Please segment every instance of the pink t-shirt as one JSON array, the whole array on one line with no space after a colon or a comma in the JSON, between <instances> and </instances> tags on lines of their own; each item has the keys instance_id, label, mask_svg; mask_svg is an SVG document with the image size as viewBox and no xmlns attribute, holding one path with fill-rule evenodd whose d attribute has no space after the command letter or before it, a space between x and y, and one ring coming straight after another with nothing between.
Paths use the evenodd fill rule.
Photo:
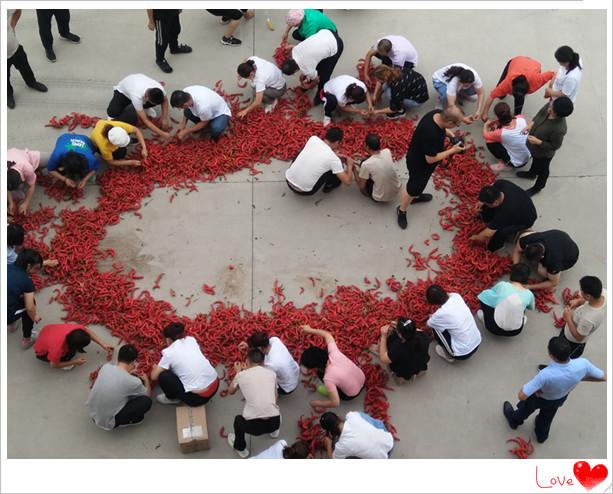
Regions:
<instances>
[{"instance_id":1,"label":"pink t-shirt","mask_svg":"<svg viewBox=\"0 0 613 494\"><path fill-rule=\"evenodd\" d=\"M16 148L12 148L7 151L7 161L11 161L16 163L11 168L18 171L23 181L25 181L30 186L35 184L36 180L35 170L39 167L40 161L40 151L21 150Z\"/></svg>"},{"instance_id":2,"label":"pink t-shirt","mask_svg":"<svg viewBox=\"0 0 613 494\"><path fill-rule=\"evenodd\" d=\"M336 343L328 343L328 355L330 363L326 368L323 381L328 391L335 390L339 388L348 396L355 396L359 393L363 386L365 381L365 376L362 370L339 350Z\"/></svg>"}]
</instances>

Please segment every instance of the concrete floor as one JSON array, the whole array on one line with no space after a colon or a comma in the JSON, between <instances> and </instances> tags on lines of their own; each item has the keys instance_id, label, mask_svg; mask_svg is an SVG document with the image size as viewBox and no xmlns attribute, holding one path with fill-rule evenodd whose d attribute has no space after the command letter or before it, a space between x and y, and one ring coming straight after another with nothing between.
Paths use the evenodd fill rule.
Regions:
<instances>
[{"instance_id":1,"label":"concrete floor","mask_svg":"<svg viewBox=\"0 0 613 494\"><path fill-rule=\"evenodd\" d=\"M415 280L419 274L406 266L406 248L435 232L440 233L439 251L450 250L452 237L439 232L437 211L446 205L446 198L429 184L434 200L409 216L409 230L401 231L395 223L395 203L375 206L362 198L356 187L307 198L290 195L282 175L288 164L275 161L269 165L258 165L257 180L244 170L214 183L202 183L197 194L179 195L169 209L168 190L156 189L141 209L142 221L127 213L120 224L110 228L102 246L114 248L125 265L133 265L143 277L142 286L152 285L157 273L166 272L166 281L186 298L207 279L223 289L223 299L252 310L269 309L270 290L276 278L286 286L285 294L299 306L319 299L313 291L298 292L307 277L317 276L328 293L338 284L363 286L363 275ZM520 54L540 60L544 70L558 70L553 54L558 45L568 44L581 54L586 69L574 113L568 120L568 136L554 160L547 189L533 199L539 214L535 229L565 229L580 244L581 257L573 269L563 273L557 293L559 301L564 287L577 291L579 278L589 273L610 280L607 250L607 109L602 97L608 85L606 68L607 10L404 10L391 13L363 10L325 10L337 24L346 47L334 74L355 74L355 65L379 36L392 33L405 34L420 52L418 71L428 79L439 67L459 60L478 69L487 93L494 87L507 60ZM174 72L164 75L154 63L154 40L144 10L76 10L72 10L71 30L83 38L78 46L55 37L56 64L48 63L39 40L34 10L24 10L16 31L38 79L50 87L47 94L27 89L16 70L11 74L18 108L6 111L6 146L51 151L60 132L44 126L51 116L76 112L103 117L114 85L128 73L142 72L165 82L170 91L195 83L211 87L221 78L226 89L235 92L236 66L251 53L271 60L283 32L285 10L257 10L255 19L242 22L235 35L244 41L238 49L218 44L225 27L203 10L183 11L180 41L193 46L192 55L167 55ZM239 459L217 432L223 426L231 429L232 417L243 409L240 397L215 398L207 409L211 450L183 455L177 444L174 408L155 403L142 426L107 432L93 427L84 404L89 392L89 373L105 362L106 355L90 348L87 364L68 373L49 368L19 348L19 333L10 333L3 345L3 461L2 490L33 491L54 486L67 493L63 471L72 463L31 461L37 459ZM432 353L428 375L390 393L390 413L399 435L394 454L395 459L510 459L506 439L519 435L534 439L532 418L516 431L510 430L501 412L503 400L515 402L519 388L536 374L536 365L547 361L546 341L556 333L551 314L534 313L521 336L502 340L482 331L483 345L471 360L450 365ZM587 383L579 385L555 419L550 439L535 449L534 460L606 459L610 462L610 385ZM133 491L201 490L300 491L332 487L321 475L330 463L310 468L307 478L279 485L253 485L246 480L212 475L209 464L188 464L204 472L201 483L190 477L175 483L150 470L161 463L137 463L147 469L123 485L113 476L125 463L87 463L88 471L75 477L90 479L74 488L80 491L124 491L133 483ZM380 466L386 477L396 480L384 490L433 489L423 479L426 474L438 475L436 462L416 462L400 469ZM291 442L298 433L297 416L309 411L307 390L301 387L280 402L284 419L280 436ZM592 338L584 355L600 368L610 367L608 331L603 327ZM437 478L435 490L477 489L484 478L462 474L459 478ZM382 490L372 476L353 468L351 480L335 486L336 490ZM37 294L44 323L58 322L63 313L57 303L47 305L53 286ZM206 310L212 300L203 295L189 307L178 304L180 314L190 317ZM542 91L528 97L522 114L531 118L543 104ZM534 470L509 462L495 462L491 471L520 471L534 479ZM267 437L253 438L252 453L257 454L275 441ZM81 205L96 206L97 185L89 185ZM236 462L211 462L217 472L235 473ZM482 145L480 124L460 127ZM51 475L16 476L31 464ZM103 326L91 326L105 341L116 341ZM39 187L32 204L52 204ZM406 485L406 473L419 464L419 478ZM462 473L467 464L445 463L450 472ZM354 402L340 406L338 414L363 407ZM431 100L417 113L421 116L435 105L431 86ZM499 43L498 31L510 30L507 42ZM505 489L512 489L516 480L505 475ZM523 186L529 185L508 173L501 175ZM406 178L405 162L397 162L398 171ZM323 117L321 106L311 111L317 120ZM204 260L194 268L194 251ZM276 29L271 33L265 22L269 17ZM209 231L225 232L212 240ZM171 110L171 117L180 118L179 110ZM242 463L241 472L254 469Z\"/></svg>"}]
</instances>

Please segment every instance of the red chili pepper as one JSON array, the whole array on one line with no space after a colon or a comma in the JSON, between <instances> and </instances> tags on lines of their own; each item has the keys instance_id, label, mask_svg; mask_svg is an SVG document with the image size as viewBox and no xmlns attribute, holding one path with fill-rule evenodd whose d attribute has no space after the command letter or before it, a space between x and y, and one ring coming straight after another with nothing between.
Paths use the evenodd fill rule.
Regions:
<instances>
[{"instance_id":1,"label":"red chili pepper","mask_svg":"<svg viewBox=\"0 0 613 494\"><path fill-rule=\"evenodd\" d=\"M220 430L220 436L223 438L227 438L228 436L229 435L225 434L225 428L223 425Z\"/></svg>"}]
</instances>

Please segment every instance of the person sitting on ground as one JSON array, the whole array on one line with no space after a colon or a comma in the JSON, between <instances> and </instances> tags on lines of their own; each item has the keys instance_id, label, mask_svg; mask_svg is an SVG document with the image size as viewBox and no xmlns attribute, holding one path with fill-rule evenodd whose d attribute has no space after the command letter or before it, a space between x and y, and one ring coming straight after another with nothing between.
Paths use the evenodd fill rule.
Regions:
<instances>
[{"instance_id":1,"label":"person sitting on ground","mask_svg":"<svg viewBox=\"0 0 613 494\"><path fill-rule=\"evenodd\" d=\"M390 324L380 327L381 337L379 342L370 346L369 350L377 356L383 364L388 364L392 375L397 385L401 385L408 381L424 375L427 370L427 364L430 359L428 351L430 336L425 332L417 330L415 322L407 318L399 318L395 325L395 331Z\"/></svg>"},{"instance_id":2,"label":"person sitting on ground","mask_svg":"<svg viewBox=\"0 0 613 494\"><path fill-rule=\"evenodd\" d=\"M177 130L177 137L181 140L188 135L193 135L209 126L211 138L214 142L218 142L227 125L232 114L230 109L223 98L214 91L204 86L195 85L187 87L183 90L176 90L172 93L170 102L173 108L179 108L183 110L184 117ZM195 124L188 130L186 127L188 120Z\"/></svg>"},{"instance_id":3,"label":"person sitting on ground","mask_svg":"<svg viewBox=\"0 0 613 494\"><path fill-rule=\"evenodd\" d=\"M478 197L476 208L479 213L478 218L488 225L480 232L470 237L471 241L481 243L485 242L487 251L494 252L503 248L507 238L531 227L537 219L536 209L529 195L522 188L507 180L499 179L494 184L482 187Z\"/></svg>"},{"instance_id":4,"label":"person sitting on ground","mask_svg":"<svg viewBox=\"0 0 613 494\"><path fill-rule=\"evenodd\" d=\"M439 94L435 108L443 109L449 106L457 104L461 105L463 100L466 99L472 102L477 101L477 107L474 114L463 118L464 124L470 124L480 118L482 108L484 99L484 93L483 84L479 75L476 70L463 63L453 63L438 70L433 74L432 79L433 85L435 89Z\"/></svg>"},{"instance_id":5,"label":"person sitting on ground","mask_svg":"<svg viewBox=\"0 0 613 494\"><path fill-rule=\"evenodd\" d=\"M512 254L513 264L520 263L522 252L529 263L538 263L538 274L546 280L529 284L525 287L533 290L554 288L558 285L560 277L562 271L572 268L577 262L579 255L579 248L567 233L560 230L551 230L540 232L524 232L519 238Z\"/></svg>"},{"instance_id":6,"label":"person sitting on ground","mask_svg":"<svg viewBox=\"0 0 613 494\"><path fill-rule=\"evenodd\" d=\"M265 367L274 371L277 377L278 390L279 394L286 395L292 393L296 388L299 382L300 376L300 367L281 340L275 336L269 338L266 332L256 331L246 341L239 344L239 349L256 348L262 351L265 355L264 366Z\"/></svg>"},{"instance_id":7,"label":"person sitting on ground","mask_svg":"<svg viewBox=\"0 0 613 494\"><path fill-rule=\"evenodd\" d=\"M238 80L244 78L250 80L253 87L255 96L253 102L246 108L237 113L238 118L242 118L263 104L265 113L270 113L276 106L279 100L286 92L287 86L286 81L280 69L272 63L259 57L251 56L243 61L237 68Z\"/></svg>"},{"instance_id":8,"label":"person sitting on ground","mask_svg":"<svg viewBox=\"0 0 613 494\"><path fill-rule=\"evenodd\" d=\"M524 263L518 263L511 268L510 281L500 281L490 289L482 291L478 296L482 308L477 311L477 315L489 332L500 336L514 336L520 334L526 322L525 309L534 310L535 306L535 299L533 293L526 287L530 274L530 267Z\"/></svg>"},{"instance_id":9,"label":"person sitting on ground","mask_svg":"<svg viewBox=\"0 0 613 494\"><path fill-rule=\"evenodd\" d=\"M370 49L365 56L364 67L364 82L370 86L370 78L369 74L371 62L373 56L381 60L383 65L391 67L404 68L411 69L416 67L418 63L418 54L416 49L408 39L402 36L396 35L387 35L376 42Z\"/></svg>"},{"instance_id":10,"label":"person sitting on ground","mask_svg":"<svg viewBox=\"0 0 613 494\"><path fill-rule=\"evenodd\" d=\"M132 142L129 134L134 133L141 147L141 155L144 160L148 157L147 147L142 132L135 126L119 121L103 120L99 120L95 125L89 137L93 143L96 150L107 164L113 166L141 166L141 160L126 159L127 151L127 147Z\"/></svg>"},{"instance_id":11,"label":"person sitting on ground","mask_svg":"<svg viewBox=\"0 0 613 494\"><path fill-rule=\"evenodd\" d=\"M285 440L279 440L267 449L257 455L250 458L251 459L309 459L313 459L313 456L310 452L310 448L307 442L303 440L298 440L290 446Z\"/></svg>"},{"instance_id":12,"label":"person sitting on ground","mask_svg":"<svg viewBox=\"0 0 613 494\"><path fill-rule=\"evenodd\" d=\"M286 171L285 176L288 187L298 195L314 195L323 185L323 192L328 193L342 184L347 186L351 185L352 173L354 162L352 158L335 154L343 137L343 131L338 127L331 127L327 131L323 140L316 136L310 137L305 146ZM347 167L345 171L341 158L345 160Z\"/></svg>"},{"instance_id":13,"label":"person sitting on ground","mask_svg":"<svg viewBox=\"0 0 613 494\"><path fill-rule=\"evenodd\" d=\"M58 137L55 147L48 161L47 168L47 173L62 182L69 187L82 189L89 180L93 180L100 164L95 154L95 147L89 136L67 133Z\"/></svg>"},{"instance_id":14,"label":"person sitting on ground","mask_svg":"<svg viewBox=\"0 0 613 494\"><path fill-rule=\"evenodd\" d=\"M142 422L146 414L152 406L150 381L146 374L140 373L136 370L138 351L133 345L124 345L119 349L116 365L108 363L101 367L86 403L91 418L98 427L107 430L130 425L136 425Z\"/></svg>"},{"instance_id":15,"label":"person sitting on ground","mask_svg":"<svg viewBox=\"0 0 613 494\"><path fill-rule=\"evenodd\" d=\"M282 41L287 41L289 33L292 28L296 28L292 33L292 37L297 41L303 41L323 29L327 29L333 32L337 32L337 27L327 16L318 10L312 9L292 9L287 12L285 20L287 25L282 37Z\"/></svg>"},{"instance_id":16,"label":"person sitting on ground","mask_svg":"<svg viewBox=\"0 0 613 494\"><path fill-rule=\"evenodd\" d=\"M320 418L320 425L326 433L325 443L328 459L346 459L350 458L363 459L388 459L392 453L394 445L394 439L381 420L375 419L362 412L352 411L347 413L344 419L332 412L324 412Z\"/></svg>"},{"instance_id":17,"label":"person sitting on ground","mask_svg":"<svg viewBox=\"0 0 613 494\"><path fill-rule=\"evenodd\" d=\"M173 404L177 405L183 403L191 407L196 407L207 404L216 393L219 387L219 380L215 369L203 354L195 338L185 334L185 326L179 322L167 324L163 331L163 335L167 346L162 352L162 357L159 363L153 366L150 377L153 381L157 380L163 393L157 395L156 400L163 405Z\"/></svg>"},{"instance_id":18,"label":"person sitting on ground","mask_svg":"<svg viewBox=\"0 0 613 494\"><path fill-rule=\"evenodd\" d=\"M239 39L234 37L233 35L242 18L249 19L254 18L254 11L246 9L205 9L214 16L221 17L220 21L222 25L228 25L225 35L221 37L220 44L234 47L242 45L242 41Z\"/></svg>"},{"instance_id":19,"label":"person sitting on ground","mask_svg":"<svg viewBox=\"0 0 613 494\"><path fill-rule=\"evenodd\" d=\"M393 158L389 149L381 149L380 136L371 133L366 136L364 143L366 152L369 156L366 160L362 161L360 165L352 167L355 180L363 195L370 198L376 202L387 202L392 200L397 197L402 185L393 162Z\"/></svg>"},{"instance_id":20,"label":"person sitting on ground","mask_svg":"<svg viewBox=\"0 0 613 494\"><path fill-rule=\"evenodd\" d=\"M52 368L60 368L67 371L73 369L75 365L82 365L87 362L87 358L81 357L75 358L77 352L82 353L86 353L85 348L92 340L98 344L106 353L114 350L114 346L103 342L93 331L79 324L65 323L63 324L53 324L44 326L34 344L34 349L37 359L45 362L49 362Z\"/></svg>"},{"instance_id":21,"label":"person sitting on ground","mask_svg":"<svg viewBox=\"0 0 613 494\"><path fill-rule=\"evenodd\" d=\"M352 400L358 396L364 387L365 376L362 370L339 350L334 338L328 331L311 328L308 324L301 326L302 332L319 336L325 340L327 350L313 345L302 352L300 363L308 369L316 370L319 378L325 385L318 388L319 393L329 398L325 401L317 400L310 400L310 406L327 408L340 406L340 399L347 401Z\"/></svg>"},{"instance_id":22,"label":"person sitting on ground","mask_svg":"<svg viewBox=\"0 0 613 494\"><path fill-rule=\"evenodd\" d=\"M443 287L437 284L432 284L426 291L426 298L428 303L439 307L428 320L424 331L433 331L438 344L435 348L437 354L451 364L455 360L465 360L472 356L477 350L481 342L481 335L470 310L460 295L456 293L447 293Z\"/></svg>"},{"instance_id":23,"label":"person sitting on ground","mask_svg":"<svg viewBox=\"0 0 613 494\"><path fill-rule=\"evenodd\" d=\"M30 203L35 191L36 183L36 170L46 168L51 153L36 151L24 150L12 148L7 151L7 195L8 205L7 209L8 213L13 214L17 212L23 215L28 209ZM14 196L20 199L19 207L15 209ZM27 184L27 191L25 194L20 190L24 183Z\"/></svg>"},{"instance_id":24,"label":"person sitting on ground","mask_svg":"<svg viewBox=\"0 0 613 494\"><path fill-rule=\"evenodd\" d=\"M341 110L345 112L367 116L368 112L364 109L357 109L352 106L362 103L366 100L369 107L372 105L369 93L365 84L358 79L348 75L341 75L331 79L324 85L322 99L324 103L324 115L323 123L324 127L330 124L332 115L335 110Z\"/></svg>"},{"instance_id":25,"label":"person sitting on ground","mask_svg":"<svg viewBox=\"0 0 613 494\"><path fill-rule=\"evenodd\" d=\"M523 131L528 124L525 118L521 115L513 115L509 105L504 102L499 102L494 108L494 112L498 120L487 120L483 125L482 132L488 149L495 157L499 159L498 163L489 166L491 170L497 172L510 170L524 166L530 159L531 155L527 145L527 139Z\"/></svg>"},{"instance_id":26,"label":"person sitting on ground","mask_svg":"<svg viewBox=\"0 0 613 494\"><path fill-rule=\"evenodd\" d=\"M405 108L416 108L420 106L429 99L428 88L426 81L423 76L412 68L406 67L401 69L396 67L391 67L383 64L376 67L372 73L377 82L372 99L372 104L369 103L369 113L372 117L383 113L388 119L398 119L406 114ZM375 110L374 105L380 103L383 91L386 94L389 102L389 107Z\"/></svg>"},{"instance_id":27,"label":"person sitting on ground","mask_svg":"<svg viewBox=\"0 0 613 494\"><path fill-rule=\"evenodd\" d=\"M250 455L246 447L245 434L249 434L253 436L258 436L268 433L274 438L278 437L280 431L281 417L278 404L278 398L275 372L264 367L264 355L260 349L251 349L247 355L247 364L235 362L234 367L236 374L229 387L228 393L232 395L240 388L245 400L245 405L241 415L236 415L234 421L234 433L228 434L228 443L243 459Z\"/></svg>"}]
</instances>

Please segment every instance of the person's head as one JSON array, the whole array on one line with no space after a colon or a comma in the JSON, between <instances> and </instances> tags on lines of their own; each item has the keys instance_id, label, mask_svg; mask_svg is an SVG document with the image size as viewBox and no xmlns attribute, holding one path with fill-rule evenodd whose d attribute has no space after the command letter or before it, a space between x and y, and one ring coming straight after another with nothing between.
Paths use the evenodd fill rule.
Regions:
<instances>
[{"instance_id":1,"label":"person's head","mask_svg":"<svg viewBox=\"0 0 613 494\"><path fill-rule=\"evenodd\" d=\"M26 248L22 248L19 253L15 261L15 266L19 267L29 274L34 273L42 267L43 261L42 256L36 251L32 249Z\"/></svg>"},{"instance_id":2,"label":"person's head","mask_svg":"<svg viewBox=\"0 0 613 494\"><path fill-rule=\"evenodd\" d=\"M585 276L580 279L580 289L583 294L584 298L588 298L597 299L601 297L603 288L602 283L600 279L594 276Z\"/></svg>"},{"instance_id":3,"label":"person's head","mask_svg":"<svg viewBox=\"0 0 613 494\"><path fill-rule=\"evenodd\" d=\"M292 75L299 70L299 67L297 63L294 59L290 58L282 62L281 66L281 70L283 74L288 75Z\"/></svg>"},{"instance_id":4,"label":"person's head","mask_svg":"<svg viewBox=\"0 0 613 494\"><path fill-rule=\"evenodd\" d=\"M173 342L179 339L182 339L185 335L185 328L183 323L178 322L174 322L167 325L163 330L163 336L169 339Z\"/></svg>"},{"instance_id":5,"label":"person's head","mask_svg":"<svg viewBox=\"0 0 613 494\"><path fill-rule=\"evenodd\" d=\"M373 71L373 77L381 83L385 83L390 84L401 77L402 77L402 70L396 67L391 67L383 64L379 64Z\"/></svg>"},{"instance_id":6,"label":"person's head","mask_svg":"<svg viewBox=\"0 0 613 494\"><path fill-rule=\"evenodd\" d=\"M502 125L507 125L513 120L514 116L509 105L505 102L498 102L494 107L494 114L496 115L498 122Z\"/></svg>"},{"instance_id":7,"label":"person's head","mask_svg":"<svg viewBox=\"0 0 613 494\"><path fill-rule=\"evenodd\" d=\"M550 106L553 116L558 117L566 117L572 114L574 106L570 98L566 97L561 97L554 99Z\"/></svg>"},{"instance_id":8,"label":"person's head","mask_svg":"<svg viewBox=\"0 0 613 494\"><path fill-rule=\"evenodd\" d=\"M545 248L543 244L539 243L533 243L527 245L524 250L524 255L527 261L532 262L539 262L543 257L545 252Z\"/></svg>"},{"instance_id":9,"label":"person's head","mask_svg":"<svg viewBox=\"0 0 613 494\"><path fill-rule=\"evenodd\" d=\"M190 94L182 90L176 90L171 94L170 103L173 108L185 109L189 104L191 102L192 98Z\"/></svg>"},{"instance_id":10,"label":"person's head","mask_svg":"<svg viewBox=\"0 0 613 494\"><path fill-rule=\"evenodd\" d=\"M550 339L548 345L548 350L550 355L558 362L563 363L569 360L571 349L569 341L563 336L555 336Z\"/></svg>"},{"instance_id":11,"label":"person's head","mask_svg":"<svg viewBox=\"0 0 613 494\"><path fill-rule=\"evenodd\" d=\"M77 351L81 353L86 353L84 348L91 342L91 338L88 332L82 329L75 329L67 334L65 340L70 352L71 351Z\"/></svg>"},{"instance_id":12,"label":"person's head","mask_svg":"<svg viewBox=\"0 0 613 494\"><path fill-rule=\"evenodd\" d=\"M297 27L301 24L303 20L306 12L302 9L292 9L287 12L286 17L286 24L290 27Z\"/></svg>"},{"instance_id":13,"label":"person's head","mask_svg":"<svg viewBox=\"0 0 613 494\"><path fill-rule=\"evenodd\" d=\"M431 304L440 306L447 302L448 298L448 294L442 286L437 284L432 284L427 288L426 293L426 300Z\"/></svg>"},{"instance_id":14,"label":"person's head","mask_svg":"<svg viewBox=\"0 0 613 494\"><path fill-rule=\"evenodd\" d=\"M145 97L148 102L154 105L161 105L164 101L164 92L159 88L148 88L145 93Z\"/></svg>"},{"instance_id":15,"label":"person's head","mask_svg":"<svg viewBox=\"0 0 613 494\"><path fill-rule=\"evenodd\" d=\"M134 345L128 344L124 345L119 349L117 359L118 363L131 364L137 360L138 356L138 350Z\"/></svg>"},{"instance_id":16,"label":"person's head","mask_svg":"<svg viewBox=\"0 0 613 494\"><path fill-rule=\"evenodd\" d=\"M11 167L15 165L15 162L11 161L7 161L7 190L12 191L16 190L21 184L23 181L19 172Z\"/></svg>"},{"instance_id":17,"label":"person's head","mask_svg":"<svg viewBox=\"0 0 613 494\"><path fill-rule=\"evenodd\" d=\"M69 151L62 157L61 165L64 169L64 176L76 183L82 179L87 174L87 160L85 156L75 151Z\"/></svg>"},{"instance_id":18,"label":"person's head","mask_svg":"<svg viewBox=\"0 0 613 494\"><path fill-rule=\"evenodd\" d=\"M282 453L284 459L307 459L310 454L310 450L309 446L307 442L303 440L298 440L289 446L285 446Z\"/></svg>"},{"instance_id":19,"label":"person's head","mask_svg":"<svg viewBox=\"0 0 613 494\"><path fill-rule=\"evenodd\" d=\"M468 87L474 83L474 73L470 70L460 66L451 66L444 72L443 77L449 82L455 77L459 77L459 83L464 87Z\"/></svg>"},{"instance_id":20,"label":"person's head","mask_svg":"<svg viewBox=\"0 0 613 494\"><path fill-rule=\"evenodd\" d=\"M343 421L338 415L332 412L324 412L320 418L320 424L323 430L332 437L336 437L340 436L341 432L341 425Z\"/></svg>"},{"instance_id":21,"label":"person's head","mask_svg":"<svg viewBox=\"0 0 613 494\"><path fill-rule=\"evenodd\" d=\"M343 138L343 130L338 127L332 127L327 130L324 139L329 144L332 149L337 149L340 144Z\"/></svg>"},{"instance_id":22,"label":"person's head","mask_svg":"<svg viewBox=\"0 0 613 494\"><path fill-rule=\"evenodd\" d=\"M405 341L409 341L415 336L417 329L415 322L410 319L401 317L397 319L396 329L398 333Z\"/></svg>"},{"instance_id":23,"label":"person's head","mask_svg":"<svg viewBox=\"0 0 613 494\"><path fill-rule=\"evenodd\" d=\"M250 348L257 348L263 350L269 346L270 342L267 333L260 331L256 331L248 338L247 342Z\"/></svg>"},{"instance_id":24,"label":"person's head","mask_svg":"<svg viewBox=\"0 0 613 494\"><path fill-rule=\"evenodd\" d=\"M456 105L449 105L440 114L441 120L442 118L443 128L448 129L453 128L459 125L464 117L464 113L461 108Z\"/></svg>"},{"instance_id":25,"label":"person's head","mask_svg":"<svg viewBox=\"0 0 613 494\"><path fill-rule=\"evenodd\" d=\"M382 39L381 39L377 45L376 50L377 53L382 56L388 56L392 49L392 44L390 40L386 38Z\"/></svg>"},{"instance_id":26,"label":"person's head","mask_svg":"<svg viewBox=\"0 0 613 494\"><path fill-rule=\"evenodd\" d=\"M525 263L520 262L514 265L511 270L510 275L510 282L516 282L521 284L525 284L528 282L530 274L530 267Z\"/></svg>"},{"instance_id":27,"label":"person's head","mask_svg":"<svg viewBox=\"0 0 613 494\"><path fill-rule=\"evenodd\" d=\"M512 93L514 97L523 97L528 93L529 89L529 83L524 75L516 76L512 81Z\"/></svg>"},{"instance_id":28,"label":"person's head","mask_svg":"<svg viewBox=\"0 0 613 494\"><path fill-rule=\"evenodd\" d=\"M254 60L248 59L247 61L240 64L237 69L237 72L240 77L247 79L252 79L255 74L256 70Z\"/></svg>"},{"instance_id":29,"label":"person's head","mask_svg":"<svg viewBox=\"0 0 613 494\"><path fill-rule=\"evenodd\" d=\"M328 350L315 346L311 346L304 350L301 356L300 360L300 364L309 369L315 369L324 370L327 364L328 360Z\"/></svg>"},{"instance_id":30,"label":"person's head","mask_svg":"<svg viewBox=\"0 0 613 494\"><path fill-rule=\"evenodd\" d=\"M364 143L368 151L373 152L380 151L381 147L380 142L380 137L376 134L372 133L368 133L365 139Z\"/></svg>"},{"instance_id":31,"label":"person's head","mask_svg":"<svg viewBox=\"0 0 613 494\"><path fill-rule=\"evenodd\" d=\"M24 228L20 225L15 223L10 223L7 227L7 245L13 247L20 246L23 244L25 236L25 232Z\"/></svg>"},{"instance_id":32,"label":"person's head","mask_svg":"<svg viewBox=\"0 0 613 494\"><path fill-rule=\"evenodd\" d=\"M247 360L250 366L254 366L263 365L265 357L264 353L260 349L256 348L253 348L248 351L247 356Z\"/></svg>"},{"instance_id":33,"label":"person's head","mask_svg":"<svg viewBox=\"0 0 613 494\"><path fill-rule=\"evenodd\" d=\"M348 85L345 91L345 96L350 103L358 104L363 102L365 100L366 96L364 89L355 83L351 83L353 84Z\"/></svg>"},{"instance_id":34,"label":"person's head","mask_svg":"<svg viewBox=\"0 0 613 494\"><path fill-rule=\"evenodd\" d=\"M129 135L126 130L118 126L114 126L110 125L111 128L107 132L107 138L111 144L120 148L124 148L130 144L130 139Z\"/></svg>"},{"instance_id":35,"label":"person's head","mask_svg":"<svg viewBox=\"0 0 613 494\"><path fill-rule=\"evenodd\" d=\"M483 186L478 195L478 200L489 207L497 207L502 202L503 196L502 192L497 188L492 185Z\"/></svg>"},{"instance_id":36,"label":"person's head","mask_svg":"<svg viewBox=\"0 0 613 494\"><path fill-rule=\"evenodd\" d=\"M556 60L559 64L567 69L567 73L577 67L581 68L580 62L580 58L579 54L575 52L570 46L565 45L560 47L555 51L554 56Z\"/></svg>"}]
</instances>

